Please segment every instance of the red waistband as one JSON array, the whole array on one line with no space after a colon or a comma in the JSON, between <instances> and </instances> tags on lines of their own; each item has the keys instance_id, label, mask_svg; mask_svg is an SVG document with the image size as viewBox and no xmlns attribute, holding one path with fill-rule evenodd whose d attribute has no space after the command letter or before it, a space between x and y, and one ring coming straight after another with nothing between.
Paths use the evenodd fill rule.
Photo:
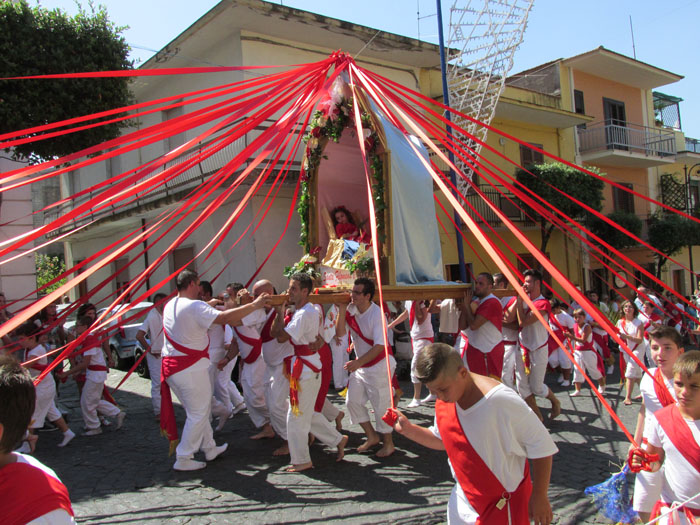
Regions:
<instances>
[{"instance_id":1,"label":"red waistband","mask_svg":"<svg viewBox=\"0 0 700 525\"><path fill-rule=\"evenodd\" d=\"M108 369L106 366L100 365L89 365L87 368L88 370L93 371L108 371Z\"/></svg>"}]
</instances>

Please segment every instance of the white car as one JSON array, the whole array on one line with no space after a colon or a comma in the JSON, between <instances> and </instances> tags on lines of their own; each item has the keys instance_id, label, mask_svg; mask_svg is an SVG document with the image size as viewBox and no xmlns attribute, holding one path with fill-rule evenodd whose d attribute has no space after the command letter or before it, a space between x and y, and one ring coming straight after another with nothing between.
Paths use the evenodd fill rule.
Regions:
<instances>
[{"instance_id":1,"label":"white car","mask_svg":"<svg viewBox=\"0 0 700 525\"><path fill-rule=\"evenodd\" d=\"M118 319L111 322L108 329L110 335L109 342L111 355L117 369L129 369L139 349L141 350L140 345L136 338L136 334L148 312L153 306L153 302L140 302L134 306ZM114 313L124 309L124 304L111 311ZM106 308L102 308L97 313L99 318L106 310Z\"/></svg>"}]
</instances>

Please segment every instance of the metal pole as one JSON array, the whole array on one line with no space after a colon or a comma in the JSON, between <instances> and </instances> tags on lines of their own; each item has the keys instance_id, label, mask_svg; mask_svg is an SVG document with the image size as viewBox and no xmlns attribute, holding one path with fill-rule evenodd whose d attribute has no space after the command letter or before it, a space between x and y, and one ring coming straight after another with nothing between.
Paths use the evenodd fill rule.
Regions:
<instances>
[{"instance_id":1,"label":"metal pole","mask_svg":"<svg viewBox=\"0 0 700 525\"><path fill-rule=\"evenodd\" d=\"M444 105L449 107L450 103L446 74L446 66L444 42L442 17L441 0L437 0L437 17L439 37L440 58L442 78L443 98ZM467 282L466 268L464 258L463 242L461 234L462 222L456 210L454 213L454 219L457 226L456 231L456 238L460 276L462 282ZM456 189L456 174L450 167L450 180ZM448 151L448 157L451 163L454 163L454 156L452 151ZM452 127L447 124L446 129L449 138L452 136ZM451 121L451 115L450 111L446 111L445 116L448 121ZM453 189L453 195L457 198L462 197Z\"/></svg>"}]
</instances>

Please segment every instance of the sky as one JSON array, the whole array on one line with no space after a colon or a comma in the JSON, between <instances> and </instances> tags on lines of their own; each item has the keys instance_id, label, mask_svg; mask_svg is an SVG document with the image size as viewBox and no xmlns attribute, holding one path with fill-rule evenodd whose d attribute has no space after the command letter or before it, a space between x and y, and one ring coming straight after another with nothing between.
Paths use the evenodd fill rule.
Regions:
<instances>
[{"instance_id":1,"label":"sky","mask_svg":"<svg viewBox=\"0 0 700 525\"><path fill-rule=\"evenodd\" d=\"M687 136L700 139L700 71L697 42L700 0L588 0L584 2L571 0L535 0L522 45L516 52L513 73L559 58L570 57L603 46L611 50L639 60L686 77L679 82L657 89L667 94L684 98L680 105L682 127ZM111 19L119 26L130 26L123 34L132 49L132 57L137 63L145 61L217 4L218 0L94 0L106 6ZM355 0L351 2L339 0L275 0L274 2L382 30L437 43L436 1L432 0ZM75 0L41 0L40 4L46 8L58 7L72 14L77 11ZM448 24L449 8L454 1L445 0L442 5L444 24ZM633 49L630 15L635 44ZM471 0L475 6L484 0Z\"/></svg>"}]
</instances>

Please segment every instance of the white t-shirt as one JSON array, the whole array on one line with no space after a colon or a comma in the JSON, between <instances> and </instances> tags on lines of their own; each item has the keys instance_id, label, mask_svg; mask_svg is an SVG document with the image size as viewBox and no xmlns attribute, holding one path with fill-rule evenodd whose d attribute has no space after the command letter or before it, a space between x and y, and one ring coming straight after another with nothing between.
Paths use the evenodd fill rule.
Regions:
<instances>
[{"instance_id":1,"label":"white t-shirt","mask_svg":"<svg viewBox=\"0 0 700 525\"><path fill-rule=\"evenodd\" d=\"M423 339L428 339L434 337L434 334L431 321L431 314L427 313L423 323L419 324L417 313L413 324L410 328L410 336L412 340ZM409 315L408 319L410 320L410 312L413 301L405 301L404 306ZM419 303L415 306L417 311L421 306Z\"/></svg>"},{"instance_id":2,"label":"white t-shirt","mask_svg":"<svg viewBox=\"0 0 700 525\"><path fill-rule=\"evenodd\" d=\"M644 374L640 382L640 391L642 396L645 409L645 420L644 424L643 437L649 438L648 432L652 425L652 421L655 421L654 413L663 408L658 398L654 387L655 383L653 377L656 372L657 368L650 368L648 374ZM675 390L673 387L673 377L664 379L665 385L674 399L677 400Z\"/></svg>"},{"instance_id":3,"label":"white t-shirt","mask_svg":"<svg viewBox=\"0 0 700 525\"><path fill-rule=\"evenodd\" d=\"M98 383L107 381L107 371L97 371L88 369L91 366L102 366L106 367L106 363L102 349L100 346L94 346L83 353L86 358L90 355L90 362L87 370L86 371L86 379Z\"/></svg>"},{"instance_id":4,"label":"white t-shirt","mask_svg":"<svg viewBox=\"0 0 700 525\"><path fill-rule=\"evenodd\" d=\"M440 332L452 334L459 332L459 319L460 313L458 308L454 299L447 299L440 302L439 327Z\"/></svg>"},{"instance_id":5,"label":"white t-shirt","mask_svg":"<svg viewBox=\"0 0 700 525\"><path fill-rule=\"evenodd\" d=\"M264 342L262 346L262 355L267 365L272 367L280 365L284 360L287 357L293 354L293 345L288 341L280 344L274 337L271 341ZM266 313L266 322L275 311L276 310L272 309Z\"/></svg>"},{"instance_id":6,"label":"white t-shirt","mask_svg":"<svg viewBox=\"0 0 700 525\"><path fill-rule=\"evenodd\" d=\"M158 355L162 352L163 345L165 339L163 331L163 319L161 314L153 307L148 313L139 329L147 335L151 348L151 353Z\"/></svg>"},{"instance_id":7,"label":"white t-shirt","mask_svg":"<svg viewBox=\"0 0 700 525\"><path fill-rule=\"evenodd\" d=\"M41 365L48 365L48 360L46 356L46 350L43 345L39 344L37 346L27 352L25 359L28 360L42 356L39 360L35 361L36 364ZM36 387L37 396L40 392L45 393L55 392L56 388L53 376L49 372ZM41 371L31 368L29 368L30 375L34 378L38 377L41 373Z\"/></svg>"},{"instance_id":8,"label":"white t-shirt","mask_svg":"<svg viewBox=\"0 0 700 525\"><path fill-rule=\"evenodd\" d=\"M307 302L304 306L296 310L285 330L290 336L293 344L300 345L307 345L314 342L319 333L321 321L318 311L313 304ZM312 355L303 357L303 359L318 369L322 368L321 359L317 352ZM314 373L309 367L304 366L301 377L303 378Z\"/></svg>"},{"instance_id":9,"label":"white t-shirt","mask_svg":"<svg viewBox=\"0 0 700 525\"><path fill-rule=\"evenodd\" d=\"M566 312L562 310L559 314L555 314L554 316L557 321L562 328L566 330L567 329L573 332L575 323L574 318ZM550 321L550 325L553 330L558 329L558 327L554 325Z\"/></svg>"},{"instance_id":10,"label":"white t-shirt","mask_svg":"<svg viewBox=\"0 0 700 525\"><path fill-rule=\"evenodd\" d=\"M260 332L266 320L266 314L264 309L258 309L245 316L241 321L243 325L234 327L233 334L238 344L241 358L244 359L249 355L253 347L242 340L238 333L247 338L260 339Z\"/></svg>"},{"instance_id":11,"label":"white t-shirt","mask_svg":"<svg viewBox=\"0 0 700 525\"><path fill-rule=\"evenodd\" d=\"M655 417L653 417L650 425L648 438L649 444L663 449L665 453L663 483L661 491L661 498L665 503L681 502L695 496L700 488L700 474L675 447ZM700 420L685 420L697 444L700 445ZM700 508L700 502L697 498L686 505L695 509Z\"/></svg>"},{"instance_id":12,"label":"white t-shirt","mask_svg":"<svg viewBox=\"0 0 700 525\"><path fill-rule=\"evenodd\" d=\"M524 346L531 351L534 351L546 346L548 340L549 334L546 327L538 320L529 325L522 327L519 333L519 339L522 346ZM523 311L526 316L530 310L528 303L523 303ZM548 321L546 312L539 311L546 322ZM541 295L532 301L544 300L544 297Z\"/></svg>"},{"instance_id":13,"label":"white t-shirt","mask_svg":"<svg viewBox=\"0 0 700 525\"><path fill-rule=\"evenodd\" d=\"M457 414L462 428L471 445L507 491L511 492L515 490L522 480L527 458L536 459L554 455L558 450L547 430L523 400L512 389L500 384L493 388L477 403L465 410L457 406ZM473 523L478 515L467 500L458 482L457 491L462 501L467 506L459 510L460 516ZM441 439L436 420L430 429L436 437ZM454 478L454 471L450 465Z\"/></svg>"},{"instance_id":14,"label":"white t-shirt","mask_svg":"<svg viewBox=\"0 0 700 525\"><path fill-rule=\"evenodd\" d=\"M616 324L616 328L621 332L623 332L630 336L635 337L639 336L643 338L644 331L642 322L637 318L635 318L631 321L627 321L623 318L618 320ZM631 341L626 341L631 351L635 350L640 343L635 343ZM625 321L624 330L623 327L623 321ZM637 333L639 330L639 334Z\"/></svg>"},{"instance_id":15,"label":"white t-shirt","mask_svg":"<svg viewBox=\"0 0 700 525\"><path fill-rule=\"evenodd\" d=\"M465 331L469 341L469 345L484 353L488 353L497 345L503 341L503 336L502 331L497 328L490 320L488 320L475 331L468 327ZM479 306L475 313L479 314L478 308L487 301L493 301L500 306L500 316L502 320L502 307L499 299L492 294L480 299L475 298L478 302Z\"/></svg>"},{"instance_id":16,"label":"white t-shirt","mask_svg":"<svg viewBox=\"0 0 700 525\"><path fill-rule=\"evenodd\" d=\"M177 343L189 349L196 350L205 350L209 344L208 329L221 312L203 301L190 299L178 296L170 300L165 306L163 314L163 323L165 332ZM175 349L166 338L162 352L162 356L182 356L183 354ZM206 358L198 361L189 368L195 370L208 368L210 359Z\"/></svg>"},{"instance_id":17,"label":"white t-shirt","mask_svg":"<svg viewBox=\"0 0 700 525\"><path fill-rule=\"evenodd\" d=\"M65 509L56 509L29 522L27 525L76 525L73 518ZM28 464L44 472L54 478L60 480L54 471L32 456L23 454L17 452L13 452L17 463L23 463Z\"/></svg>"},{"instance_id":18,"label":"white t-shirt","mask_svg":"<svg viewBox=\"0 0 700 525\"><path fill-rule=\"evenodd\" d=\"M503 340L509 342L509 344L513 344L518 341L519 331L517 328L511 328L504 325L502 328L502 332ZM513 295L508 297L503 297L500 299L505 314L506 309L509 308L509 304L514 297Z\"/></svg>"},{"instance_id":19,"label":"white t-shirt","mask_svg":"<svg viewBox=\"0 0 700 525\"><path fill-rule=\"evenodd\" d=\"M370 351L374 345L384 345L384 339L381 310L377 304L371 303L369 307L364 313L360 313L358 309L352 304L348 306L348 314L354 316L363 335L368 339L372 340L374 344L370 345L366 342L353 330L346 324L346 329L350 335L354 344L355 352L358 358L363 356Z\"/></svg>"},{"instance_id":20,"label":"white t-shirt","mask_svg":"<svg viewBox=\"0 0 700 525\"><path fill-rule=\"evenodd\" d=\"M222 359L225 353L225 326L213 323L208 329L209 345L209 357L212 362L217 362Z\"/></svg>"}]
</instances>

